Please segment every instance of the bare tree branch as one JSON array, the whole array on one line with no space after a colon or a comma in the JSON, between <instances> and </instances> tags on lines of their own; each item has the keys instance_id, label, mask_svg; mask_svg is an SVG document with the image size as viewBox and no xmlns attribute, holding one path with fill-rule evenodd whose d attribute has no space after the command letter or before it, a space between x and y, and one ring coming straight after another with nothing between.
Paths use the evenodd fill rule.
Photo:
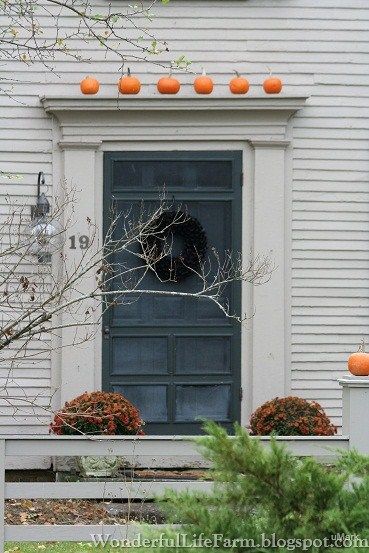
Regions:
<instances>
[{"instance_id":1,"label":"bare tree branch","mask_svg":"<svg viewBox=\"0 0 369 553\"><path fill-rule=\"evenodd\" d=\"M148 27L155 17L154 9L167 2L160 0L144 0L134 5L129 5L124 9L114 10L114 4L108 3L99 14L89 0L46 0L40 5L31 0L1 0L2 24L0 30L0 59L7 60L17 59L26 63L41 62L49 69L54 69L50 63L59 54L70 56L78 60L82 59L81 50L75 43L80 42L97 44L107 52L112 53L119 61L122 68L126 61L148 60L155 63L153 56L170 50L166 42L157 40ZM68 23L63 22L67 18Z\"/></svg>"},{"instance_id":2,"label":"bare tree branch","mask_svg":"<svg viewBox=\"0 0 369 553\"><path fill-rule=\"evenodd\" d=\"M205 258L199 258L194 265L187 266L184 259L179 259L188 270L194 284L193 291L184 291L178 285L175 274L164 281L157 269L160 259L174 260L173 248L175 228L188 220L189 215L179 206L169 228L158 225L161 216L175 208L162 197L150 211L143 202L138 209L120 213L112 210L110 224L101 243L96 225L88 218L88 242L80 256L73 261L60 251L54 255L60 266L58 273L54 275L49 265L41 264L32 252L41 237L26 233L31 215L25 206L16 207L9 205L9 215L0 227L0 257L2 265L0 276L0 402L14 403L16 410L25 405L34 407L37 412L50 408L50 397L30 396L19 383L19 371L25 366L42 364L49 359L51 352L89 342L101 330L100 322L107 310L129 305L146 295L177 297L214 303L224 315L241 323L248 316L234 311L228 300L229 287L237 283L248 283L254 286L269 281L274 268L268 256L253 256L244 264L240 252L219 252L210 247ZM49 222L59 224L61 238L73 225L73 208L76 192L63 192L63 202L56 201ZM57 345L53 339L66 329L71 330L69 342ZM148 236L157 238L163 246L159 250L146 248ZM154 277L158 287L147 287L147 277Z\"/></svg>"}]
</instances>

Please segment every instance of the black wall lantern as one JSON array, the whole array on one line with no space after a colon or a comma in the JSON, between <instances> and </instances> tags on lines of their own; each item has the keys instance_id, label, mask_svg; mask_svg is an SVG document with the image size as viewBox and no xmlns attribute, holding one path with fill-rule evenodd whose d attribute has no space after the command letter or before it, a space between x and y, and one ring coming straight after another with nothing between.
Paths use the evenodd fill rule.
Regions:
<instances>
[{"instance_id":1,"label":"black wall lantern","mask_svg":"<svg viewBox=\"0 0 369 553\"><path fill-rule=\"evenodd\" d=\"M58 221L50 215L51 207L49 202L44 192L41 193L41 185L45 185L45 177L43 172L39 172L37 184L37 201L35 205L31 206L31 221L27 228L27 232L29 241L28 246L28 251L32 254L37 256L40 263L47 263L51 261L51 255L63 247L64 241L64 232L62 227Z\"/></svg>"}]
</instances>

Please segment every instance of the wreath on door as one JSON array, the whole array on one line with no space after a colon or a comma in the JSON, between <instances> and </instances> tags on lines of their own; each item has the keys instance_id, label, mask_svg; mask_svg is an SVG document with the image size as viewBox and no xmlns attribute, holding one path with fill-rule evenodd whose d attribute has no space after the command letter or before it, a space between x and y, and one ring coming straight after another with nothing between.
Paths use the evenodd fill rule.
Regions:
<instances>
[{"instance_id":1,"label":"wreath on door","mask_svg":"<svg viewBox=\"0 0 369 553\"><path fill-rule=\"evenodd\" d=\"M180 282L195 272L199 271L207 250L207 239L206 234L201 224L196 218L188 216L184 211L165 211L150 224L148 233L143 239L141 244L144 255L150 265L157 275L160 280L167 281ZM171 243L175 237L181 238L183 242L183 248L179 255L174 256L169 253L165 254L166 250L171 248ZM152 232L149 231L151 226ZM168 245L168 238L170 241Z\"/></svg>"}]
</instances>

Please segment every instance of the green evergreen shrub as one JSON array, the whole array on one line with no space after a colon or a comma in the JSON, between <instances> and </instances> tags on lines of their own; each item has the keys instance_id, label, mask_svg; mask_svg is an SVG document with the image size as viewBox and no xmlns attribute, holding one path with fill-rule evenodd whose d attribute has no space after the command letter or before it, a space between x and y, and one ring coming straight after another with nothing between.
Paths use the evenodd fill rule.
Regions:
<instances>
[{"instance_id":1,"label":"green evergreen shrub","mask_svg":"<svg viewBox=\"0 0 369 553\"><path fill-rule=\"evenodd\" d=\"M369 541L369 458L352 451L338 454L338 460L334 466L327 466L310 457L298 458L292 455L272 438L269 448L261 444L258 438L250 437L246 430L236 425L234 437L228 436L225 430L210 421L205 426L207 435L198 439L204 455L213 464L214 488L211 494L186 492L182 493L167 492L160 503L170 522L181 525L178 529L165 531L166 540L180 534L186 535L190 544L194 535L213 540L213 534L224 536L216 548L197 548L196 551L252 551L259 552L301 550L297 546L299 542L280 543L281 547L260 546L261 537L290 540L328 540L335 535L355 535ZM310 542L305 542L306 550L314 553L328 551L369 552L369 548L359 548L360 543L345 542L346 547L342 548L339 542L316 543L307 548ZM254 539L254 543L235 543L235 547L229 547L231 542L240 538ZM175 551L189 551L180 545ZM166 551L165 542L160 551Z\"/></svg>"}]
</instances>

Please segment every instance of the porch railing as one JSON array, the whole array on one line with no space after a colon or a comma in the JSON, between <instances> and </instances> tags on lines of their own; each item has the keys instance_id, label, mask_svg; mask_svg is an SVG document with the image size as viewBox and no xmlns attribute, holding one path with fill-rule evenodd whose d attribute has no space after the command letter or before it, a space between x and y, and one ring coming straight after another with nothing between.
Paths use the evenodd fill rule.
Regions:
<instances>
[{"instance_id":1,"label":"porch railing","mask_svg":"<svg viewBox=\"0 0 369 553\"><path fill-rule=\"evenodd\" d=\"M89 498L111 500L117 499L138 500L151 499L160 494L167 488L178 490L195 490L209 492L213 482L201 480L183 480L177 481L167 480L141 481L130 479L120 481L50 482L5 482L5 462L7 457L38 456L42 455L51 456L113 455L124 457L125 461L133 466L139 465L148 467L157 466L158 459L167 459L169 466L173 466L173 461L182 460L187 466L200 467L207 466L199 453L192 437L178 436L144 436L140 437L122 436L101 437L71 436L0 436L0 553L4 551L4 541L92 541L92 535L104 535L116 539L133 539L139 532L139 526L133 522L121 525L4 525L5 499L37 498L48 499L74 499ZM325 462L332 462L337 455L337 450L346 450L353 447L369 455L369 434L361 423L369 419L369 379L357 378L348 378L341 381L344 391L344 403L343 407L344 423L344 435L328 437L280 437L276 439L297 456L313 456ZM270 439L262 436L262 441L267 447Z\"/></svg>"}]
</instances>

